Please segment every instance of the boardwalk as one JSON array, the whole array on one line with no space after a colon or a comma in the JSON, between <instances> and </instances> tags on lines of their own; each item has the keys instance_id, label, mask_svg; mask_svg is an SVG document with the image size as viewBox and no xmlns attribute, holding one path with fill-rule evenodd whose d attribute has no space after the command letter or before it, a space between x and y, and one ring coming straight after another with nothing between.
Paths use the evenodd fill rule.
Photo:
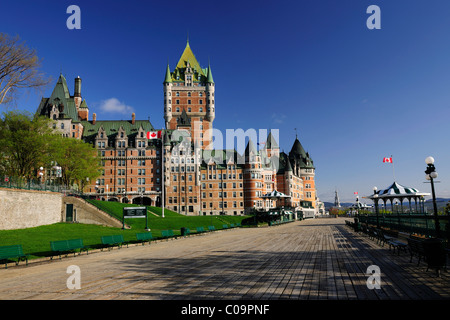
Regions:
<instances>
[{"instance_id":1,"label":"boardwalk","mask_svg":"<svg viewBox=\"0 0 450 320\"><path fill-rule=\"evenodd\" d=\"M306 220L268 228L234 229L174 240L141 245L67 258L50 262L31 264L27 267L14 267L0 270L0 299L26 300L33 299L60 299L105 300L152 299L156 300L187 299L236 299L259 300L283 299L338 300L391 300L450 299L450 274L444 271L439 279L432 270L427 272L424 262L417 267L415 262L409 263L409 255L403 253L399 256L380 246L366 236L357 234L345 226L344 218ZM368 290L366 270L370 265L377 265L381 271L381 289ZM69 265L77 265L81 271L81 289L68 289L66 283L69 276L66 272Z\"/></svg>"}]
</instances>

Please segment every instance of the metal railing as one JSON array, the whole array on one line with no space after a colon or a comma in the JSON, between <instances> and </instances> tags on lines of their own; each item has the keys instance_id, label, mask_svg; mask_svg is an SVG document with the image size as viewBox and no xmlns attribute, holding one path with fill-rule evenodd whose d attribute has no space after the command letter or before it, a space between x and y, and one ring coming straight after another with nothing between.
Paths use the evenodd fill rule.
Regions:
<instances>
[{"instance_id":1,"label":"metal railing","mask_svg":"<svg viewBox=\"0 0 450 320\"><path fill-rule=\"evenodd\" d=\"M29 179L13 177L3 177L0 181L0 187L3 188L18 189L27 190L46 191L57 192L62 193L68 195L68 194L81 195L79 191L70 186L57 184L58 183L53 183L43 182L39 179Z\"/></svg>"},{"instance_id":2,"label":"metal railing","mask_svg":"<svg viewBox=\"0 0 450 320\"><path fill-rule=\"evenodd\" d=\"M377 219L377 214L359 214L359 221L362 223L367 223L374 226L378 225L381 227L387 228L411 234L414 233L423 235L429 237L435 237L436 233L434 215L419 213L412 213L408 214L379 214ZM438 219L441 232L441 236L442 236L448 239L450 235L450 215L438 215Z\"/></svg>"}]
</instances>

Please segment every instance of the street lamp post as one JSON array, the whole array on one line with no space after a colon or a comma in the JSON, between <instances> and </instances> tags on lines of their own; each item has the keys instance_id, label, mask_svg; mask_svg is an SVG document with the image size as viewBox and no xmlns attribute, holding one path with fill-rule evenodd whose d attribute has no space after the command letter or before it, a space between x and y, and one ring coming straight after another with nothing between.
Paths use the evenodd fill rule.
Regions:
<instances>
[{"instance_id":1,"label":"street lamp post","mask_svg":"<svg viewBox=\"0 0 450 320\"><path fill-rule=\"evenodd\" d=\"M434 179L437 178L438 174L435 170L434 162L434 158L430 156L425 159L425 163L427 164L427 168L425 171L426 175L426 179L430 181L432 193L433 203L434 215L435 225L436 235L439 239L440 235L440 228L437 209L435 192L434 185Z\"/></svg>"},{"instance_id":2,"label":"street lamp post","mask_svg":"<svg viewBox=\"0 0 450 320\"><path fill-rule=\"evenodd\" d=\"M377 228L381 227L379 225L379 215L378 202L379 200L377 192L377 188L376 186L373 188L374 194L373 198L374 196L375 212L376 214Z\"/></svg>"}]
</instances>

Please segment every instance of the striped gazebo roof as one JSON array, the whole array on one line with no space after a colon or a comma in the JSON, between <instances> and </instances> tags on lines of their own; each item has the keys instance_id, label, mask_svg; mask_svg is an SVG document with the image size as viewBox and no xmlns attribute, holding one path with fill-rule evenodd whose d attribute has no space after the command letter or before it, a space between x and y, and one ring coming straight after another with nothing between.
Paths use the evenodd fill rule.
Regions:
<instances>
[{"instance_id":1,"label":"striped gazebo roof","mask_svg":"<svg viewBox=\"0 0 450 320\"><path fill-rule=\"evenodd\" d=\"M399 198L397 199L411 198L423 196L428 196L431 194L427 193L419 192L419 190L415 188L410 187L406 187L396 182L392 183L388 188L376 191L376 193L366 198L374 199L375 198Z\"/></svg>"}]
</instances>

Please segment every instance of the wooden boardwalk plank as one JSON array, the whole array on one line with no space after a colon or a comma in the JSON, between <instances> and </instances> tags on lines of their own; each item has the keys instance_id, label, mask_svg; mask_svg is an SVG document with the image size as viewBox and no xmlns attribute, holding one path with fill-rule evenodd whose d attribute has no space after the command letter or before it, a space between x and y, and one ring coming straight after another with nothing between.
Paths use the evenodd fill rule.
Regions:
<instances>
[{"instance_id":1,"label":"wooden boardwalk plank","mask_svg":"<svg viewBox=\"0 0 450 320\"><path fill-rule=\"evenodd\" d=\"M426 272L426 264L422 263L417 267L415 261L409 262L409 254L395 254L386 247L382 247L365 235L356 233L345 225L345 219L331 218L300 221L274 227L246 229L233 229L225 232L208 233L200 237L181 238L173 241L155 243L150 246L131 246L125 249L100 252L44 263L0 269L0 299L79 299L83 300L108 299L159 299L164 300L177 299L228 299L269 300L273 299L306 300L411 300L450 299L450 273L443 271L439 279L433 270ZM81 270L81 290L71 290L66 287L67 274L65 269L72 264L78 265ZM367 286L366 268L371 265L378 265L381 271L381 289L370 290Z\"/></svg>"}]
</instances>

